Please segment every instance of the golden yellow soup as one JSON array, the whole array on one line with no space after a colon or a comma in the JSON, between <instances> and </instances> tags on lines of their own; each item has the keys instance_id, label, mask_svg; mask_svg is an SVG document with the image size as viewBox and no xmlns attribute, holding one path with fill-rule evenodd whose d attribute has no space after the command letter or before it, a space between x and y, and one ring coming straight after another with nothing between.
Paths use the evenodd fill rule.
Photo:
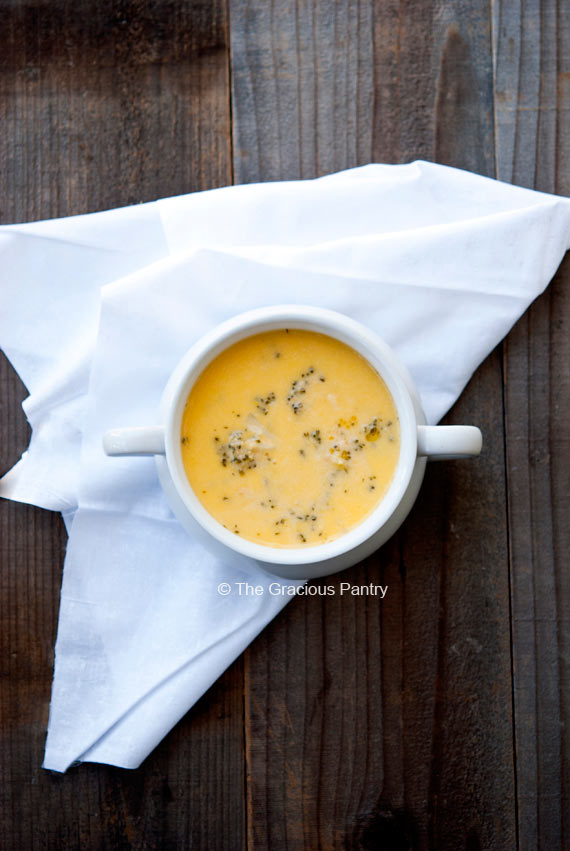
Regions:
<instances>
[{"instance_id":1,"label":"golden yellow soup","mask_svg":"<svg viewBox=\"0 0 570 851\"><path fill-rule=\"evenodd\" d=\"M383 498L395 473L400 449L400 428L395 404L382 378L363 357L346 345L326 335L302 330L285 329L255 335L226 348L200 375L188 397L182 420L181 447L183 462L190 485L208 512L231 532L258 543L279 548L321 544L342 535L363 520Z\"/></svg>"}]
</instances>

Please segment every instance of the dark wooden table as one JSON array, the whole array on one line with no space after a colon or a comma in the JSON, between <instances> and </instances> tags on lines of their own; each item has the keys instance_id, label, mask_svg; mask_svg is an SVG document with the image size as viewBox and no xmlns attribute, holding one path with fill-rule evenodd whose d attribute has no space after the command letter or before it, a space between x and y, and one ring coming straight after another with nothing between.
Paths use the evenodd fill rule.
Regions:
<instances>
[{"instance_id":1,"label":"dark wooden table","mask_svg":"<svg viewBox=\"0 0 570 851\"><path fill-rule=\"evenodd\" d=\"M1 503L1 847L7 851L34 849L428 849L569 849L570 737L569 407L570 263L565 261L550 287L480 368L446 422L478 422L485 433L485 453L477 463L431 465L417 506L398 535L369 560L333 581L389 584L387 598L296 598L174 729L136 772L86 764L59 776L41 769L49 701L61 574L66 540L60 517L25 505ZM1 218L4 223L81 213L234 183L311 177L371 161L402 162L424 157L532 187L570 195L570 4L559 2L355 0L0 0ZM26 391L5 359L0 363L1 473L13 465L27 445L28 430L20 405Z\"/></svg>"}]
</instances>

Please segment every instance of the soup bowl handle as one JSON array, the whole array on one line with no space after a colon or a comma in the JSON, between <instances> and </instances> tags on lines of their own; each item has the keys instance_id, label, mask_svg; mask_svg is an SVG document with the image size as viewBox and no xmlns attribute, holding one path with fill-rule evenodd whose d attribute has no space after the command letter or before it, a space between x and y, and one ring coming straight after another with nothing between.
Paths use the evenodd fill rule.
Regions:
<instances>
[{"instance_id":1,"label":"soup bowl handle","mask_svg":"<svg viewBox=\"0 0 570 851\"><path fill-rule=\"evenodd\" d=\"M429 426L419 425L417 429L418 456L424 456L431 460L443 460L475 457L480 454L482 447L482 434L478 427L472 426Z\"/></svg>"},{"instance_id":2,"label":"soup bowl handle","mask_svg":"<svg viewBox=\"0 0 570 851\"><path fill-rule=\"evenodd\" d=\"M139 427L117 428L106 431L103 437L103 449L107 456L138 456L165 455L165 431L163 426L149 426L147 427Z\"/></svg>"}]
</instances>

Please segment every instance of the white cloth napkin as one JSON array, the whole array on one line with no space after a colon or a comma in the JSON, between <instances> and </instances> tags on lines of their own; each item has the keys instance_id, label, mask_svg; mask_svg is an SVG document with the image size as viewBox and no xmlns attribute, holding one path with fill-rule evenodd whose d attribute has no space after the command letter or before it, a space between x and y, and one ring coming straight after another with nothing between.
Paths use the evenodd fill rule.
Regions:
<instances>
[{"instance_id":1,"label":"white cloth napkin","mask_svg":"<svg viewBox=\"0 0 570 851\"><path fill-rule=\"evenodd\" d=\"M0 482L0 495L62 512L70 534L64 571L52 698L44 767L64 772L75 761L94 761L135 768L291 597L272 592L301 584L288 582L277 588L256 567L243 574L222 564L188 536L172 517L158 484L152 458L105 458L101 446L102 432L110 427L153 423L163 387L176 362L201 334L227 317L253 307L284 302L322 305L349 314L373 328L399 352L418 385L429 422L437 422L455 401L471 374L550 280L570 242L570 200L521 189L450 168L419 162L401 166L371 165L312 181L230 187L87 216L0 228L0 343L31 393L23 405L33 430L28 452ZM262 596L238 595L237 582L247 580L266 589ZM227 597L217 592L221 582L233 588Z\"/></svg>"}]
</instances>

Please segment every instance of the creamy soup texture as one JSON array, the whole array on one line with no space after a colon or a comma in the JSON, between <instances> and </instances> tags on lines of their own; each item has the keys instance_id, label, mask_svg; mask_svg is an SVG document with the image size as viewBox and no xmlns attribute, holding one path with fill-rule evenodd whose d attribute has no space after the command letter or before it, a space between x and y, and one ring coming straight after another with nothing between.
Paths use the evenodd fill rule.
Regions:
<instances>
[{"instance_id":1,"label":"creamy soup texture","mask_svg":"<svg viewBox=\"0 0 570 851\"><path fill-rule=\"evenodd\" d=\"M383 380L365 359L348 346L328 336L304 330L284 329L255 335L233 345L217 356L199 377L189 395L182 420L181 447L183 462L191 487L209 513L232 532L254 542L277 547L295 547L320 544L340 536L363 520L377 505L389 487L397 465L400 448L400 430L395 404Z\"/></svg>"}]
</instances>

